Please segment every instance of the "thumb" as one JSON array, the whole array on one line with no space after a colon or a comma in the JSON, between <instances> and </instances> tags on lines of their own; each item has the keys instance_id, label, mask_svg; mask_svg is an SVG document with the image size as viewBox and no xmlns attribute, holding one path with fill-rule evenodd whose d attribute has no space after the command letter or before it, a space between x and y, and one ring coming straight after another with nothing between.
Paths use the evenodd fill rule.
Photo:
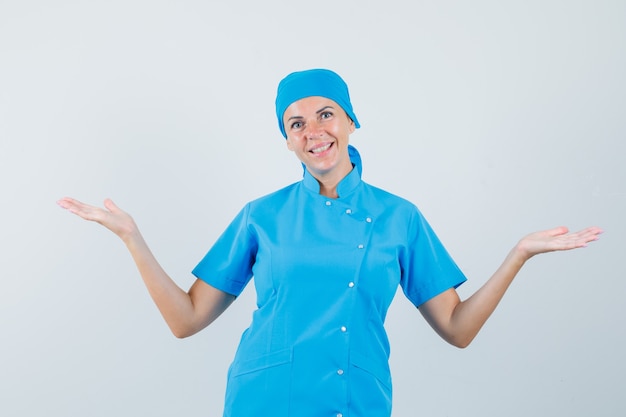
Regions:
<instances>
[{"instance_id":1,"label":"thumb","mask_svg":"<svg viewBox=\"0 0 626 417\"><path fill-rule=\"evenodd\" d=\"M569 230L567 227L563 226L559 226L552 229L547 230L548 235L553 237L563 235L569 232Z\"/></svg>"},{"instance_id":2,"label":"thumb","mask_svg":"<svg viewBox=\"0 0 626 417\"><path fill-rule=\"evenodd\" d=\"M120 210L118 206L109 198L106 198L104 201L104 207L111 212L119 212Z\"/></svg>"}]
</instances>

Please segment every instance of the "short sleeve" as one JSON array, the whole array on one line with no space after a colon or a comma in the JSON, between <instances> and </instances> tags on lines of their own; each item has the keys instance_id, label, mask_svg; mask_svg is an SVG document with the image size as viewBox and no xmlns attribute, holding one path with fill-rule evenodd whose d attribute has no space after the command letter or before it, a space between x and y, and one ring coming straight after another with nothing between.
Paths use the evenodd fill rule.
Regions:
<instances>
[{"instance_id":1,"label":"short sleeve","mask_svg":"<svg viewBox=\"0 0 626 417\"><path fill-rule=\"evenodd\" d=\"M238 214L204 257L192 271L193 275L214 287L237 297L243 290L252 277L252 268L254 264L258 245L257 241L249 230L247 222L250 207L248 203Z\"/></svg>"},{"instance_id":2,"label":"short sleeve","mask_svg":"<svg viewBox=\"0 0 626 417\"><path fill-rule=\"evenodd\" d=\"M417 307L437 295L451 288L455 288L465 282L466 278L449 254L433 230L419 210L416 210L410 221L408 229L408 245L403 249L400 260L402 269L401 286L408 299Z\"/></svg>"}]
</instances>

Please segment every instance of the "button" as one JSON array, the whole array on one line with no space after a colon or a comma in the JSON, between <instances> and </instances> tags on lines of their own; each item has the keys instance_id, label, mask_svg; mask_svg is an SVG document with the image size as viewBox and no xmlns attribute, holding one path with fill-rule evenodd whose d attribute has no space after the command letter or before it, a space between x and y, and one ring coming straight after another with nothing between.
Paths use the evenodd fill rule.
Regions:
<instances>
[{"instance_id":1,"label":"button","mask_svg":"<svg viewBox=\"0 0 626 417\"><path fill-rule=\"evenodd\" d=\"M367 217L366 220L366 222L371 223L372 221L373 220L369 217Z\"/></svg>"},{"instance_id":2,"label":"button","mask_svg":"<svg viewBox=\"0 0 626 417\"><path fill-rule=\"evenodd\" d=\"M340 328L342 332L346 332L347 330L346 326L341 326L341 328Z\"/></svg>"},{"instance_id":3,"label":"button","mask_svg":"<svg viewBox=\"0 0 626 417\"><path fill-rule=\"evenodd\" d=\"M359 249L363 249L364 247L364 245L363 244L359 244L358 247Z\"/></svg>"},{"instance_id":4,"label":"button","mask_svg":"<svg viewBox=\"0 0 626 417\"><path fill-rule=\"evenodd\" d=\"M352 212L352 210L350 209L346 209L345 212L347 214L351 214Z\"/></svg>"},{"instance_id":5,"label":"button","mask_svg":"<svg viewBox=\"0 0 626 417\"><path fill-rule=\"evenodd\" d=\"M338 369L337 372L338 375L343 375L344 371L342 369Z\"/></svg>"},{"instance_id":6,"label":"button","mask_svg":"<svg viewBox=\"0 0 626 417\"><path fill-rule=\"evenodd\" d=\"M331 201L326 201L325 205L326 203L326 206L330 206L332 204Z\"/></svg>"},{"instance_id":7,"label":"button","mask_svg":"<svg viewBox=\"0 0 626 417\"><path fill-rule=\"evenodd\" d=\"M349 288L353 288L355 285L355 283L353 282L349 282L348 285Z\"/></svg>"}]
</instances>

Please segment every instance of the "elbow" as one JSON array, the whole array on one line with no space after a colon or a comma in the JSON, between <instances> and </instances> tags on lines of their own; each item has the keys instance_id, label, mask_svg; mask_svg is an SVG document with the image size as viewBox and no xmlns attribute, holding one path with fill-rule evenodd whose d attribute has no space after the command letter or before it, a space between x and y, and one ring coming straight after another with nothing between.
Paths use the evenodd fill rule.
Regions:
<instances>
[{"instance_id":1,"label":"elbow","mask_svg":"<svg viewBox=\"0 0 626 417\"><path fill-rule=\"evenodd\" d=\"M189 327L184 326L176 327L170 326L170 330L175 337L179 339L184 339L189 337L197 333L200 330Z\"/></svg>"},{"instance_id":2,"label":"elbow","mask_svg":"<svg viewBox=\"0 0 626 417\"><path fill-rule=\"evenodd\" d=\"M456 342L450 342L450 344L457 348L461 349L465 349L466 348L470 345L471 341L458 341L460 342L454 341Z\"/></svg>"},{"instance_id":3,"label":"elbow","mask_svg":"<svg viewBox=\"0 0 626 417\"><path fill-rule=\"evenodd\" d=\"M464 349L468 347L474 339L475 335L458 335L460 336L455 336L446 338L446 341L453 346L460 349Z\"/></svg>"},{"instance_id":4,"label":"elbow","mask_svg":"<svg viewBox=\"0 0 626 417\"><path fill-rule=\"evenodd\" d=\"M172 333L176 338L181 339L187 338L194 335L202 330L212 323L216 317L212 317L209 319L204 321L196 320L183 320L179 322L173 323L168 323L169 328Z\"/></svg>"},{"instance_id":5,"label":"elbow","mask_svg":"<svg viewBox=\"0 0 626 417\"><path fill-rule=\"evenodd\" d=\"M186 332L176 331L172 330L172 334L178 339L184 339L192 335L192 333Z\"/></svg>"}]
</instances>

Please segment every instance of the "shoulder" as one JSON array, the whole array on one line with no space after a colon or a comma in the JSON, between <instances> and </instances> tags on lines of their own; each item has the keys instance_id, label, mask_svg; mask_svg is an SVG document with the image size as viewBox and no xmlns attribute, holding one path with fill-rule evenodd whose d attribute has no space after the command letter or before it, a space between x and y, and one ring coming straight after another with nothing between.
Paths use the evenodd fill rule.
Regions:
<instances>
[{"instance_id":1,"label":"shoulder","mask_svg":"<svg viewBox=\"0 0 626 417\"><path fill-rule=\"evenodd\" d=\"M396 211L405 212L408 214L412 213L417 214L419 211L416 205L407 199L365 182L362 182L363 189L363 193L367 196L369 201L375 202L383 208L390 209Z\"/></svg>"},{"instance_id":2,"label":"shoulder","mask_svg":"<svg viewBox=\"0 0 626 417\"><path fill-rule=\"evenodd\" d=\"M363 189L364 201L373 216L376 216L378 224L383 226L388 231L394 230L400 235L404 236L407 241L413 239L416 235L420 234L425 230L431 230L428 222L416 204L403 197L397 195L378 187L363 182Z\"/></svg>"},{"instance_id":3,"label":"shoulder","mask_svg":"<svg viewBox=\"0 0 626 417\"><path fill-rule=\"evenodd\" d=\"M265 195L252 200L247 204L248 210L254 211L268 209L273 209L282 206L292 198L299 190L302 181L299 181L286 186L280 189Z\"/></svg>"}]
</instances>

